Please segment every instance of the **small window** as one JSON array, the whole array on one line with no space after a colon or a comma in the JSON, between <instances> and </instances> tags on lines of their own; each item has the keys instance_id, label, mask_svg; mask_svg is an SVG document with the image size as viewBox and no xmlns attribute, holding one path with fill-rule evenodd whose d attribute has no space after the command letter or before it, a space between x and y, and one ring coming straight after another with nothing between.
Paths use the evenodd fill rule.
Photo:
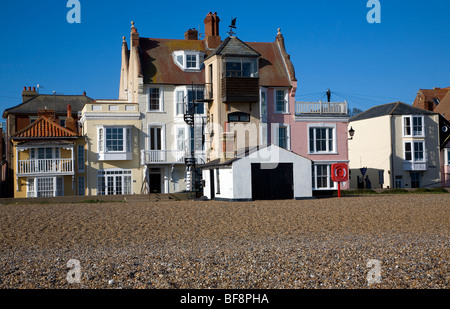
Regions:
<instances>
[{"instance_id":1,"label":"small window","mask_svg":"<svg viewBox=\"0 0 450 309\"><path fill-rule=\"evenodd\" d=\"M278 113L287 113L288 111L288 106L287 91L283 90L276 90L275 93L275 112Z\"/></svg>"},{"instance_id":2,"label":"small window","mask_svg":"<svg viewBox=\"0 0 450 309\"><path fill-rule=\"evenodd\" d=\"M161 110L160 97L160 89L158 88L149 88L149 111L159 111Z\"/></svg>"},{"instance_id":3,"label":"small window","mask_svg":"<svg viewBox=\"0 0 450 309\"><path fill-rule=\"evenodd\" d=\"M238 112L234 112L236 113L230 113L228 116L228 122L250 122L250 115L246 113Z\"/></svg>"}]
</instances>

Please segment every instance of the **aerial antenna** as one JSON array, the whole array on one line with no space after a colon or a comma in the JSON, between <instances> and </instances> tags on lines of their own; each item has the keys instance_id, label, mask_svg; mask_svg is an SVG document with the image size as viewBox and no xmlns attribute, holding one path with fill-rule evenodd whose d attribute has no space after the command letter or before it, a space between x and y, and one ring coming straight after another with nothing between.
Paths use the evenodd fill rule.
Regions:
<instances>
[{"instance_id":1,"label":"aerial antenna","mask_svg":"<svg viewBox=\"0 0 450 309\"><path fill-rule=\"evenodd\" d=\"M234 33L233 29L236 29L236 19L238 18L234 18L233 20L232 18L231 25L228 27L230 27L230 31L228 33L229 36L233 36L235 35L235 31Z\"/></svg>"},{"instance_id":2,"label":"aerial antenna","mask_svg":"<svg viewBox=\"0 0 450 309\"><path fill-rule=\"evenodd\" d=\"M327 91L327 99L329 103L331 99L331 91L329 88Z\"/></svg>"}]
</instances>

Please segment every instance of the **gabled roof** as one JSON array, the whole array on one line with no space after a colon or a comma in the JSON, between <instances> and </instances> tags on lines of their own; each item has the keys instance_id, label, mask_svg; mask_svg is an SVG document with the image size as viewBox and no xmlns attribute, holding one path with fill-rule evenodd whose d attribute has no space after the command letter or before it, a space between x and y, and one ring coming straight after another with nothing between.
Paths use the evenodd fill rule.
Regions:
<instances>
[{"instance_id":1,"label":"gabled roof","mask_svg":"<svg viewBox=\"0 0 450 309\"><path fill-rule=\"evenodd\" d=\"M73 111L76 112L81 111L86 103L94 101L92 99L84 95L44 95L40 94L14 107L6 109L3 114L3 117L6 118L9 113L14 114L36 114L38 110L47 109L54 110L56 114L67 114L67 105L71 105Z\"/></svg>"},{"instance_id":2,"label":"gabled roof","mask_svg":"<svg viewBox=\"0 0 450 309\"><path fill-rule=\"evenodd\" d=\"M350 122L379 117L389 115L433 115L437 113L417 108L402 102L393 102L395 103L390 103L373 107L368 110L361 113L353 117L349 120Z\"/></svg>"},{"instance_id":3,"label":"gabled roof","mask_svg":"<svg viewBox=\"0 0 450 309\"><path fill-rule=\"evenodd\" d=\"M208 58L215 55L230 56L238 56L255 57L259 57L262 55L256 51L251 47L236 37L230 36L224 40L218 48L214 50L214 52L209 55Z\"/></svg>"},{"instance_id":4,"label":"gabled roof","mask_svg":"<svg viewBox=\"0 0 450 309\"><path fill-rule=\"evenodd\" d=\"M450 90L440 102L438 106L435 108L434 112L441 114L443 117L450 121Z\"/></svg>"},{"instance_id":5,"label":"gabled roof","mask_svg":"<svg viewBox=\"0 0 450 309\"><path fill-rule=\"evenodd\" d=\"M41 116L34 122L18 132L13 134L12 138L47 138L74 138L79 136L77 134L63 127L44 116Z\"/></svg>"}]
</instances>

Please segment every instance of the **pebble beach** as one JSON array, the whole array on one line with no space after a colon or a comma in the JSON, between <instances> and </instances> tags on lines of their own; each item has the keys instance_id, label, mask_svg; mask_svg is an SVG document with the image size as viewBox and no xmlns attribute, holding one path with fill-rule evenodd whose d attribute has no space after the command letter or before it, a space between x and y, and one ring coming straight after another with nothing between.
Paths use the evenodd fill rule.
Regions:
<instances>
[{"instance_id":1,"label":"pebble beach","mask_svg":"<svg viewBox=\"0 0 450 309\"><path fill-rule=\"evenodd\" d=\"M185 201L34 204L0 204L0 289L282 289L447 289L450 285L449 265L450 215L450 194L399 194L289 201L263 201L234 203L214 201Z\"/></svg>"}]
</instances>

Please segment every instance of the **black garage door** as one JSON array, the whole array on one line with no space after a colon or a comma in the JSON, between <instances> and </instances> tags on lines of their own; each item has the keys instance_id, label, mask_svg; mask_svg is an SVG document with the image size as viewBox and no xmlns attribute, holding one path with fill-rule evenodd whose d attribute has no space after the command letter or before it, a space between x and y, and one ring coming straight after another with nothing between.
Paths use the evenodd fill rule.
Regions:
<instances>
[{"instance_id":1,"label":"black garage door","mask_svg":"<svg viewBox=\"0 0 450 309\"><path fill-rule=\"evenodd\" d=\"M266 165L266 169L264 169L264 164L255 163L251 165L252 173L252 196L253 200L269 200L294 199L293 181L293 163L279 163L276 167L272 165Z\"/></svg>"}]
</instances>

